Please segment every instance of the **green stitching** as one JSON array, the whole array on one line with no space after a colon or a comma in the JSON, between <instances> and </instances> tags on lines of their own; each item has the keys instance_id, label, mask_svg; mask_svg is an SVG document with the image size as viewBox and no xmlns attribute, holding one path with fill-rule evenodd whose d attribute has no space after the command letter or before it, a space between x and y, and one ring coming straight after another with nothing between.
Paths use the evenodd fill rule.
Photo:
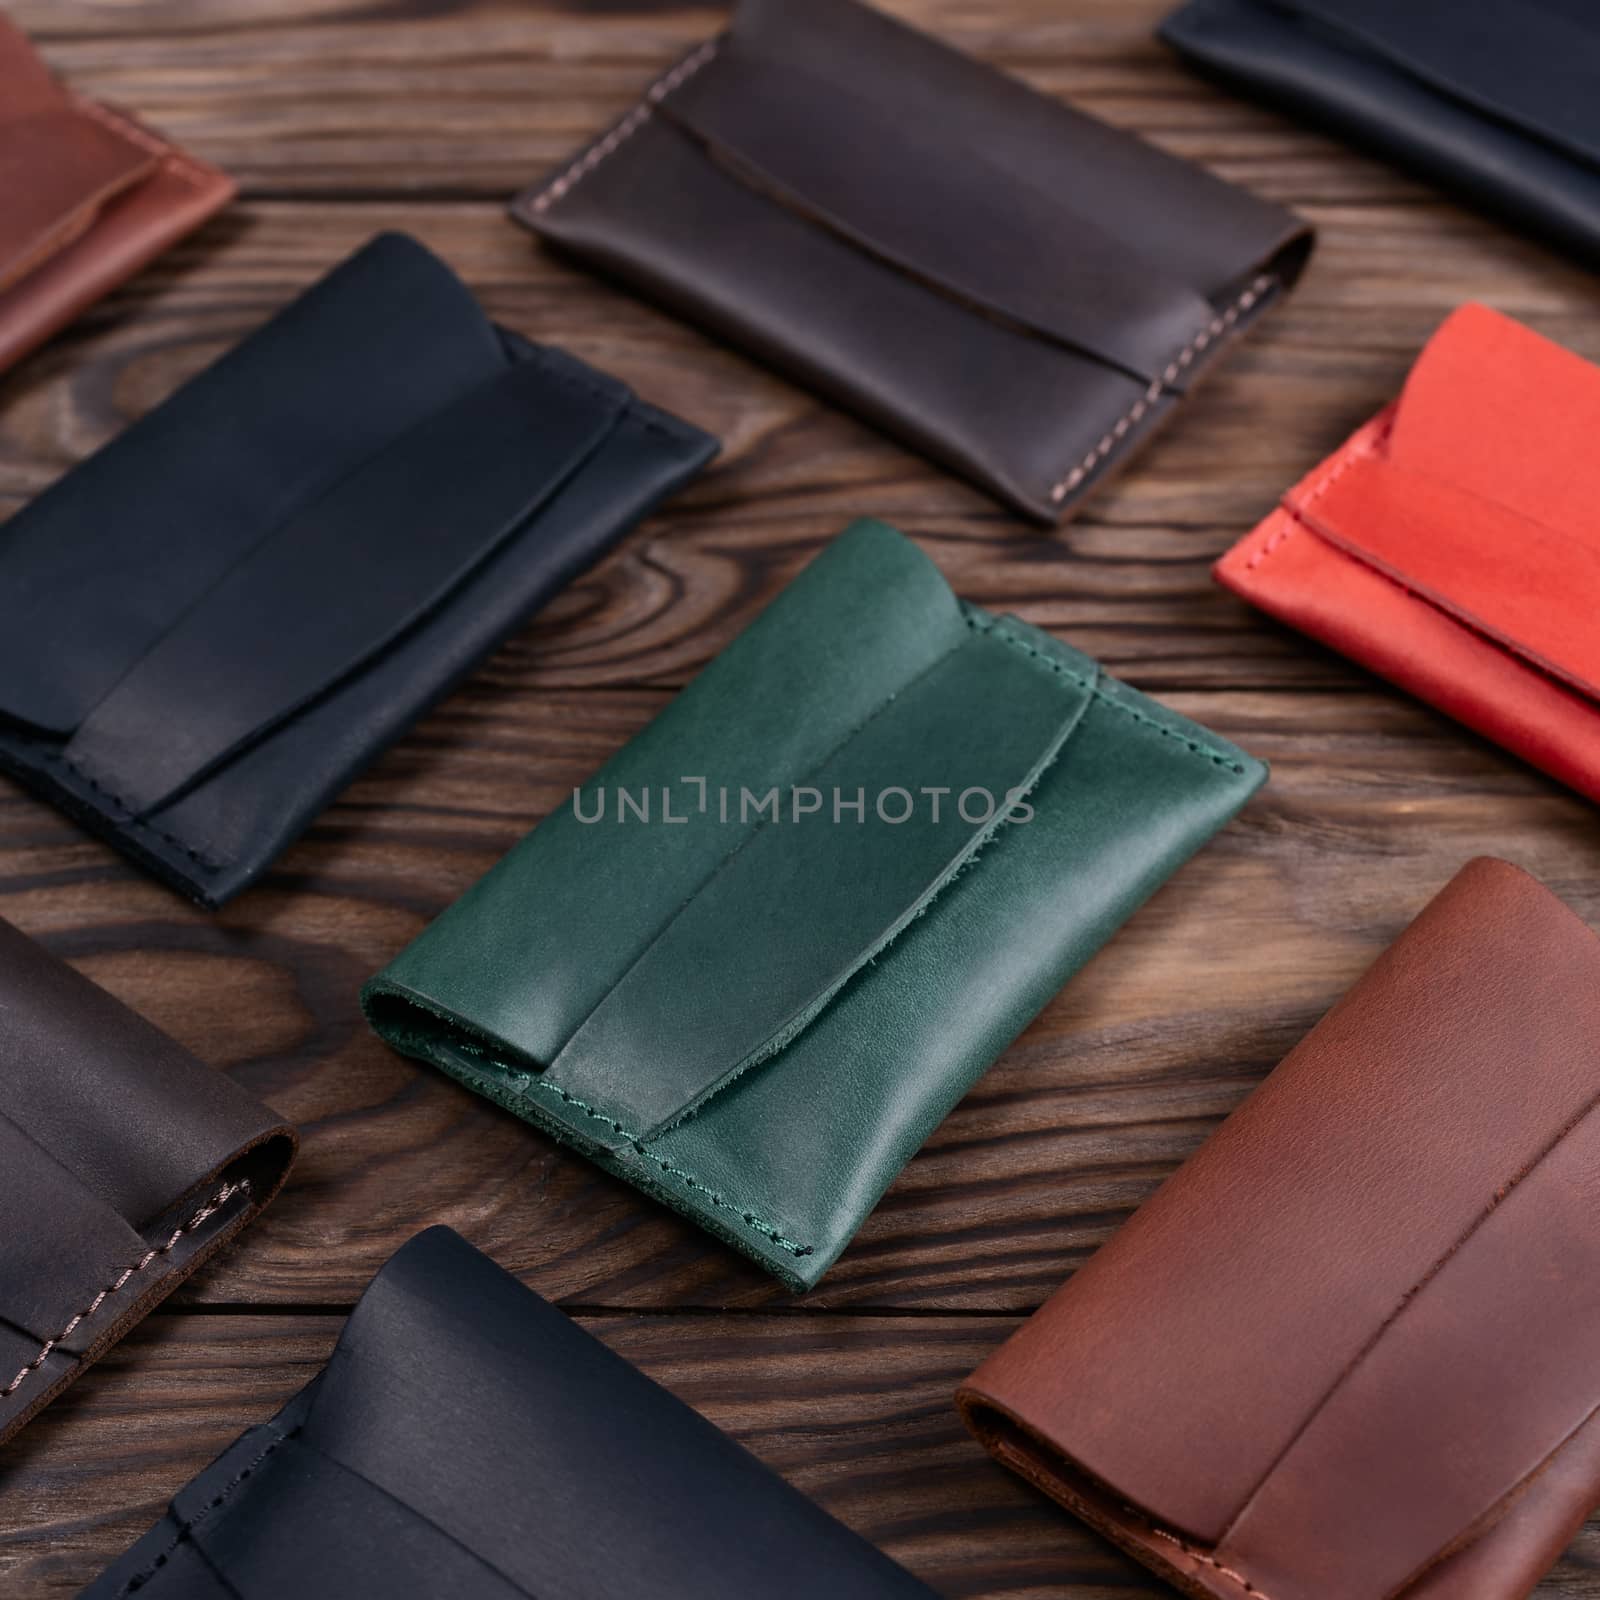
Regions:
<instances>
[{"instance_id":1,"label":"green stitching","mask_svg":"<svg viewBox=\"0 0 1600 1600\"><path fill-rule=\"evenodd\" d=\"M798 1244L752 1212L741 1208L699 1181L688 1172L663 1159L647 1148L642 1140L627 1128L558 1086L545 1084L494 1056L485 1048L459 1038L451 1041L454 1047L476 1056L505 1073L511 1091L520 1098L531 1099L530 1088L545 1089L626 1139L635 1153L704 1196L711 1205L741 1218L746 1225L797 1258L814 1254L814 1247Z\"/></svg>"},{"instance_id":2,"label":"green stitching","mask_svg":"<svg viewBox=\"0 0 1600 1600\"><path fill-rule=\"evenodd\" d=\"M1122 712L1135 721L1150 727L1165 737L1173 740L1225 770L1241 775L1246 771L1244 766L1173 730L1162 723L1103 691L1098 685L1082 678L1053 657L999 627L1000 619L991 617L985 622L969 614L966 619L969 627L976 631L993 635L1044 664L1047 668L1089 693L1092 697Z\"/></svg>"}]
</instances>

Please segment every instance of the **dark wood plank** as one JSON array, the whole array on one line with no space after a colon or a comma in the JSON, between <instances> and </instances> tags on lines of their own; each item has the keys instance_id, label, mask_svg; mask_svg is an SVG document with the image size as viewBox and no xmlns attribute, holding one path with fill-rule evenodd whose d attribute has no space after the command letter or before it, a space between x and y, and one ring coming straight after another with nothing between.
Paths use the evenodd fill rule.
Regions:
<instances>
[{"instance_id":1,"label":"dark wood plank","mask_svg":"<svg viewBox=\"0 0 1600 1600\"><path fill-rule=\"evenodd\" d=\"M1168 1600L1172 1592L986 1457L964 1431L950 1403L956 1385L1015 1325L996 1318L873 1318L809 1315L633 1318L583 1316L583 1325L735 1437L796 1486L924 1578L947 1600ZM339 1332L337 1317L155 1316L36 1421L0 1460L0 1591L23 1600L72 1594L154 1521L173 1492L246 1427L264 1420L322 1366ZM1589 1525L1534 1600L1593 1600L1600 1595L1600 1523Z\"/></svg>"},{"instance_id":2,"label":"dark wood plank","mask_svg":"<svg viewBox=\"0 0 1600 1600\"><path fill-rule=\"evenodd\" d=\"M217 917L186 908L33 800L13 792L0 802L0 909L303 1125L306 1151L288 1191L233 1258L187 1292L210 1300L346 1305L389 1253L428 1220L454 1222L553 1296L605 1305L746 1305L772 1301L778 1291L726 1249L439 1075L394 1056L367 1033L356 1006L357 987L665 703L664 692L544 691L522 683L514 650L375 767L258 888ZM814 1299L816 1305L1027 1310L1184 1156L1470 855L1492 851L1525 863L1600 924L1600 841L1591 806L1398 695L1183 694L1170 700L1273 762L1274 783L1221 839L1181 873L1021 1039L910 1166Z\"/></svg>"}]
</instances>

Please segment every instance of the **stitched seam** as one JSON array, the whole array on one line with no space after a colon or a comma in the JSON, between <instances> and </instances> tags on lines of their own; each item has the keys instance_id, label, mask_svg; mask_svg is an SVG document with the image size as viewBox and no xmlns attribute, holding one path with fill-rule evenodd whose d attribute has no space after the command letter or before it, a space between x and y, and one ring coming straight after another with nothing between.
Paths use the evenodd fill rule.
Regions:
<instances>
[{"instance_id":1,"label":"stitched seam","mask_svg":"<svg viewBox=\"0 0 1600 1600\"><path fill-rule=\"evenodd\" d=\"M979 1436L997 1458L1032 1485L1074 1510L1079 1509L1076 1496L1071 1488L1003 1434L990 1437L980 1428ZM1261 1600L1269 1600L1269 1596L1241 1573L1154 1522L1146 1511L1120 1499L1115 1506L1145 1536L1172 1544L1192 1559L1208 1565L1242 1587L1244 1592ZM1060 1455L1058 1447L1041 1440ZM1097 1527L1101 1526L1097 1517L1090 1519Z\"/></svg>"},{"instance_id":2,"label":"stitched seam","mask_svg":"<svg viewBox=\"0 0 1600 1600\"><path fill-rule=\"evenodd\" d=\"M160 158L172 174L195 189L208 187L208 174L174 147L160 140L129 119L123 117L102 104L84 97L75 97L75 109L99 122L129 142Z\"/></svg>"},{"instance_id":3,"label":"stitched seam","mask_svg":"<svg viewBox=\"0 0 1600 1600\"><path fill-rule=\"evenodd\" d=\"M709 63L718 52L720 40L714 39L704 44L651 86L643 99L597 143L576 159L544 190L532 201L531 211L542 214L564 197L621 147L651 119L656 107Z\"/></svg>"},{"instance_id":4,"label":"stitched seam","mask_svg":"<svg viewBox=\"0 0 1600 1600\"><path fill-rule=\"evenodd\" d=\"M189 1220L178 1227L163 1245L150 1249L97 1294L89 1304L72 1317L55 1336L45 1341L38 1354L24 1366L0 1393L0 1400L8 1398L35 1372L39 1370L52 1352L86 1320L95 1315L106 1300L121 1291L126 1284L160 1257L170 1253L186 1235L193 1232L218 1212L227 1202L240 1193L248 1193L251 1187L250 1180L244 1179L236 1184L225 1184Z\"/></svg>"},{"instance_id":5,"label":"stitched seam","mask_svg":"<svg viewBox=\"0 0 1600 1600\"><path fill-rule=\"evenodd\" d=\"M1299 527L1303 526L1302 515L1309 512L1356 462L1372 458L1388 437L1388 431L1382 437L1375 439L1365 448L1345 451L1296 506L1287 497L1280 508L1284 516L1284 522L1245 565L1245 571L1253 571L1286 542Z\"/></svg>"},{"instance_id":6,"label":"stitched seam","mask_svg":"<svg viewBox=\"0 0 1600 1600\"><path fill-rule=\"evenodd\" d=\"M1153 729L1164 737L1172 740L1224 770L1240 775L1247 771L1243 765L1180 733L1104 691L1098 684L1073 672L1063 663L991 623L986 623L969 614L966 621L974 631L988 633L1039 661L1047 668L1088 693L1092 698L1117 710L1137 722Z\"/></svg>"},{"instance_id":7,"label":"stitched seam","mask_svg":"<svg viewBox=\"0 0 1600 1600\"><path fill-rule=\"evenodd\" d=\"M120 813L118 825L142 831L174 847L192 860L206 872L214 874L222 870L222 864L208 858L176 836L158 828L136 814L124 801L103 786L67 756L51 751L42 751L45 760L60 766L91 789Z\"/></svg>"},{"instance_id":8,"label":"stitched seam","mask_svg":"<svg viewBox=\"0 0 1600 1600\"><path fill-rule=\"evenodd\" d=\"M1277 282L1271 274L1261 274L1234 302L1197 333L1090 452L1059 481L1050 492L1051 501L1059 505L1095 470L1210 344L1226 334Z\"/></svg>"},{"instance_id":9,"label":"stitched seam","mask_svg":"<svg viewBox=\"0 0 1600 1600\"><path fill-rule=\"evenodd\" d=\"M130 1577L118 1591L119 1599L142 1587L168 1560L172 1554L201 1522L222 1506L238 1487L284 1443L297 1436L301 1430L298 1426L288 1433L275 1435L271 1442L239 1471L214 1497L190 1517L180 1523L177 1534L165 1548L155 1556L149 1565Z\"/></svg>"},{"instance_id":10,"label":"stitched seam","mask_svg":"<svg viewBox=\"0 0 1600 1600\"><path fill-rule=\"evenodd\" d=\"M560 1099L629 1141L630 1147L643 1158L704 1196L716 1208L730 1212L772 1242L797 1258L814 1254L814 1247L800 1244L786 1236L755 1213L727 1199L697 1179L692 1174L655 1154L638 1135L613 1119L595 1110L581 1099L554 1085L538 1084L539 1088L558 1095ZM485 1048L463 1039L452 1040L453 1046L506 1071L508 1066ZM529 1093L528 1086L520 1085L513 1080L507 1087L519 1098L533 1100L537 1097Z\"/></svg>"},{"instance_id":11,"label":"stitched seam","mask_svg":"<svg viewBox=\"0 0 1600 1600\"><path fill-rule=\"evenodd\" d=\"M1265 1592L1239 1572L1199 1549L1194 1547L1178 1536L1147 1522L1146 1528L1151 1537L1173 1544L1186 1555L1209 1566L1238 1584L1246 1594L1257 1597L1261 1600L1270 1600Z\"/></svg>"}]
</instances>

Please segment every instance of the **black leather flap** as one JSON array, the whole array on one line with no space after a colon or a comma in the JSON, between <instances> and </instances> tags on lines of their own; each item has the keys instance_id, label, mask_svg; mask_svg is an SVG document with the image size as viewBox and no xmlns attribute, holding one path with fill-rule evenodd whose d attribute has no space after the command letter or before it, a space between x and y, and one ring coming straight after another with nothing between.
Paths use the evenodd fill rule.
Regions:
<instances>
[{"instance_id":1,"label":"black leather flap","mask_svg":"<svg viewBox=\"0 0 1600 1600\"><path fill-rule=\"evenodd\" d=\"M1587 165L1600 166L1600 19L1585 0L1519 0L1519 4L1463 6L1450 0L1270 0L1273 5L1351 38L1427 84L1551 143Z\"/></svg>"},{"instance_id":2,"label":"black leather flap","mask_svg":"<svg viewBox=\"0 0 1600 1600\"><path fill-rule=\"evenodd\" d=\"M377 1275L349 1319L327 1368L266 1427L252 1430L178 1495L165 1518L85 1592L85 1600L118 1600L134 1592L160 1600L212 1593L191 1572L215 1571L226 1595L249 1599L348 1600L352 1595L461 1600L745 1600L933 1600L925 1586L792 1489L735 1443L450 1231L438 1226L411 1240Z\"/></svg>"},{"instance_id":3,"label":"black leather flap","mask_svg":"<svg viewBox=\"0 0 1600 1600\"><path fill-rule=\"evenodd\" d=\"M628 404L629 394L551 350L533 353L503 337L445 266L406 238L379 238L109 446L83 463L0 533L0 715L63 742L65 763L134 818L164 805L376 656L443 603L603 445Z\"/></svg>"},{"instance_id":4,"label":"black leather flap","mask_svg":"<svg viewBox=\"0 0 1600 1600\"><path fill-rule=\"evenodd\" d=\"M507 538L516 533L606 439L623 411L625 390L606 391L565 377L552 360L520 362L392 442L257 545L181 618L95 708L66 748L67 761L137 815L158 808L378 652L435 608Z\"/></svg>"},{"instance_id":5,"label":"black leather flap","mask_svg":"<svg viewBox=\"0 0 1600 1600\"><path fill-rule=\"evenodd\" d=\"M501 374L509 362L501 337L454 275L413 241L390 234L373 242L320 281L232 351L57 482L0 530L0 712L36 731L69 736L136 663L261 541L398 437ZM318 582L314 569L304 574L308 593Z\"/></svg>"}]
</instances>

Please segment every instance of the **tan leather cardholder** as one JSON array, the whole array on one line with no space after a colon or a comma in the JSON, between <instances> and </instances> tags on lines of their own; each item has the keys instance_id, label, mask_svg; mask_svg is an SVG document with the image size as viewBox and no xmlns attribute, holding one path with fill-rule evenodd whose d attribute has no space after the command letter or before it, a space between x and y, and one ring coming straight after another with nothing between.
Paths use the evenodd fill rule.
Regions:
<instances>
[{"instance_id":1,"label":"tan leather cardholder","mask_svg":"<svg viewBox=\"0 0 1600 1600\"><path fill-rule=\"evenodd\" d=\"M225 205L235 189L227 175L184 154L121 112L71 93L54 78L21 32L0 13L0 372L11 366Z\"/></svg>"},{"instance_id":2,"label":"tan leather cardholder","mask_svg":"<svg viewBox=\"0 0 1600 1600\"><path fill-rule=\"evenodd\" d=\"M1506 1600L1529 1594L1600 1497L1600 942L1551 892L1503 861L1471 862L1211 1139L1082 1270L969 1379L958 1400L969 1426L995 1455L1189 1595L1210 1600Z\"/></svg>"}]
</instances>

